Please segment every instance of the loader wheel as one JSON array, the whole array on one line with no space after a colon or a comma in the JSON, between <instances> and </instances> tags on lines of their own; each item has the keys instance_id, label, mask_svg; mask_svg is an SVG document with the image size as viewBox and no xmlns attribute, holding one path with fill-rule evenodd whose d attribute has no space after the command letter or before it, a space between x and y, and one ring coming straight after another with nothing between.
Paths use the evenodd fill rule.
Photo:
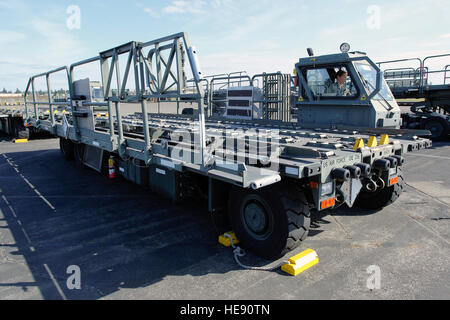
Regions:
<instances>
[{"instance_id":1,"label":"loader wheel","mask_svg":"<svg viewBox=\"0 0 450 320\"><path fill-rule=\"evenodd\" d=\"M64 138L60 138L59 144L60 146L60 151L63 157L67 160L74 160L74 144L73 142L69 140Z\"/></svg>"},{"instance_id":2,"label":"loader wheel","mask_svg":"<svg viewBox=\"0 0 450 320\"><path fill-rule=\"evenodd\" d=\"M237 188L231 188L229 200L229 216L232 227L241 243L244 248L249 250L261 257L271 260L276 259L299 246L302 241L307 237L310 226L310 210L305 196L299 188L295 186L289 188L277 185L264 188L256 191L247 189Z\"/></svg>"},{"instance_id":3,"label":"loader wheel","mask_svg":"<svg viewBox=\"0 0 450 320\"><path fill-rule=\"evenodd\" d=\"M22 119L16 118L18 119L15 121L14 130L14 135L16 139L27 139L27 141L30 137L30 132L29 128L25 127L25 126Z\"/></svg>"},{"instance_id":4,"label":"loader wheel","mask_svg":"<svg viewBox=\"0 0 450 320\"><path fill-rule=\"evenodd\" d=\"M398 199L405 188L406 184L404 179L400 168L398 168L398 172L399 182L393 186L382 189L372 193L368 192L361 192L355 202L355 206L363 210L379 210L394 203Z\"/></svg>"},{"instance_id":5,"label":"loader wheel","mask_svg":"<svg viewBox=\"0 0 450 320\"><path fill-rule=\"evenodd\" d=\"M437 117L436 117L426 120L426 121L424 125L425 130L429 130L431 132L431 136L430 138L434 140L438 140L445 139L448 135L450 130L449 125L444 119Z\"/></svg>"}]
</instances>

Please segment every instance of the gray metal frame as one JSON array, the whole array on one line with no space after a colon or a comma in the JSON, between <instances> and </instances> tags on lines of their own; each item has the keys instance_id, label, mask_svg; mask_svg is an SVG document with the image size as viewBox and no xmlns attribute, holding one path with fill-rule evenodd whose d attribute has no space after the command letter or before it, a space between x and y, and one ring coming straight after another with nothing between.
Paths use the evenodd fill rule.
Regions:
<instances>
[{"instance_id":1,"label":"gray metal frame","mask_svg":"<svg viewBox=\"0 0 450 320\"><path fill-rule=\"evenodd\" d=\"M426 57L424 59L416 58L402 59L386 61L378 62L377 65L381 68L382 65L393 64L411 61L419 61L419 66L418 70L420 71L420 75L418 89L420 94L423 94L426 89L428 85L427 80L430 77L428 76L434 74L443 73L444 75L443 84L446 85L447 73L448 69L450 65L446 65L443 70L429 70L429 67L427 67L427 61L434 59L446 57L450 57L450 54L443 54L439 55L435 55ZM385 72L393 69L389 69L384 71Z\"/></svg>"},{"instance_id":2,"label":"gray metal frame","mask_svg":"<svg viewBox=\"0 0 450 320\"><path fill-rule=\"evenodd\" d=\"M263 119L268 120L276 120L286 122L291 122L291 83L292 79L290 74L282 74L280 71L275 73L265 73L254 75L251 80L252 85L255 86L255 83L261 83L260 85L263 91L263 101L254 101L262 104Z\"/></svg>"},{"instance_id":3,"label":"gray metal frame","mask_svg":"<svg viewBox=\"0 0 450 320\"><path fill-rule=\"evenodd\" d=\"M69 68L63 67L30 78L25 93L25 98L30 92L34 100L26 102L27 121L37 127L78 143L101 149L127 159L131 158L141 160L147 165L157 165L178 172L193 172L213 180L248 188L258 189L279 182L283 179L309 179L319 183L334 182L331 173L334 169L365 162L370 164L377 159L392 155L401 155L409 151L427 147L432 144L427 140L398 135L390 144L372 148L352 149L357 139L363 138L368 140L369 136L355 130L337 130L331 129L315 130L302 128L298 124L271 120L240 121L211 117L205 119L205 84L208 89L210 98L206 97L206 103L210 105L214 82L225 77L217 77L209 81L198 76L195 59L187 54L188 60L184 60L184 52L192 47L185 32L174 35L143 43L132 42L101 52L98 56L72 64ZM99 62L104 90L104 102L85 102L75 95L73 74L75 69L86 64ZM36 102L34 79L40 76L48 77L52 73L65 70L67 73L71 100L66 103L53 103L50 98L47 104ZM149 114L145 101L155 99L159 101L166 98L189 99L198 103L198 117L181 115ZM63 105L71 109L67 116L71 122L68 127L53 121L40 120L37 108L39 104L48 105L52 111L52 105ZM96 118L96 131L80 127L77 120L80 106L108 108L108 116ZM121 114L121 103L141 104L141 112L125 116ZM134 84L137 91L128 96L125 90L131 68L134 68ZM193 83L193 91L188 93L185 67L188 62L194 78L188 82ZM268 148L262 158L259 153L245 152L253 144L259 150L263 144ZM119 55L128 55L124 75L120 73ZM248 79L252 85L251 77L241 74L228 76L226 81ZM315 206L320 210L321 194L315 194ZM178 140L183 133L192 138L189 142ZM364 60L373 65L366 57L351 58L351 62ZM35 112L34 117L28 113L28 104L33 105ZM112 81L116 82L118 90L115 96L112 92ZM176 156L178 151L189 153L189 158ZM227 140L231 140L233 144L231 150L225 147ZM162 51L170 51L167 61L162 55ZM382 79L380 75L376 85L379 92ZM47 87L50 97L50 83Z\"/></svg>"}]
</instances>

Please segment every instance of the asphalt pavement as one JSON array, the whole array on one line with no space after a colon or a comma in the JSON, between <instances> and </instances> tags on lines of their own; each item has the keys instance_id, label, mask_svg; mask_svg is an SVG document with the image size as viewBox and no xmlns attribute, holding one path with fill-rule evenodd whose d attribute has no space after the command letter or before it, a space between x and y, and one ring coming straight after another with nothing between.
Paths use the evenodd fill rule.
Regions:
<instances>
[{"instance_id":1,"label":"asphalt pavement","mask_svg":"<svg viewBox=\"0 0 450 320\"><path fill-rule=\"evenodd\" d=\"M64 160L60 155L57 139L33 140L25 144L14 144L3 135L0 139L0 299L214 299L278 299L282 300L313 299L450 299L450 142L434 143L434 148L407 155L404 173L408 185L406 191L396 203L378 212L361 212L357 210L339 210L331 214L316 216L310 236L301 247L279 261L269 262L250 254L241 259L244 264L255 266L272 266L308 248L314 249L319 255L319 264L294 278L279 270L270 272L245 270L236 264L231 250L218 244L215 229L204 204L189 201L176 205L124 180L110 181L107 177ZM79 267L81 289L73 288L74 280L70 266ZM380 270L380 288L370 288L373 270Z\"/></svg>"}]
</instances>

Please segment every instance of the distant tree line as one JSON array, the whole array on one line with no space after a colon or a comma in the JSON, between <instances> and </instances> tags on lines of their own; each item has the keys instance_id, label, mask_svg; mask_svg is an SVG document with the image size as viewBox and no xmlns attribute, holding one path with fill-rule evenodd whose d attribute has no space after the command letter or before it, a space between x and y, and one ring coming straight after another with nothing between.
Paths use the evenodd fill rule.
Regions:
<instances>
[{"instance_id":1,"label":"distant tree line","mask_svg":"<svg viewBox=\"0 0 450 320\"><path fill-rule=\"evenodd\" d=\"M5 88L2 88L4 89L0 91L1 94L22 94L23 92L19 89L17 88L14 92ZM53 95L54 94L63 95L68 93L68 90L62 89L58 89L60 90L52 90ZM36 93L38 95L43 95L47 94L47 91L43 90L37 90Z\"/></svg>"},{"instance_id":2,"label":"distant tree line","mask_svg":"<svg viewBox=\"0 0 450 320\"><path fill-rule=\"evenodd\" d=\"M10 90L5 89L7 88L3 88L3 89L0 93L5 94L12 94L13 92ZM14 93L17 94L21 94L22 92L21 90L17 88L15 92Z\"/></svg>"}]
</instances>

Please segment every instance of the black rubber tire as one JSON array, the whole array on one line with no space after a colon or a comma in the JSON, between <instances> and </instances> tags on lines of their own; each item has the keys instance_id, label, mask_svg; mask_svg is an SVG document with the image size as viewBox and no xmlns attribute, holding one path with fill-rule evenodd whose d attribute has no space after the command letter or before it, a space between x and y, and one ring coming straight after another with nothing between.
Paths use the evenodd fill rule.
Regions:
<instances>
[{"instance_id":1,"label":"black rubber tire","mask_svg":"<svg viewBox=\"0 0 450 320\"><path fill-rule=\"evenodd\" d=\"M431 139L436 140L442 140L446 138L447 138L450 132L450 126L448 122L445 119L437 117L433 117L431 118L426 120L424 124L424 128L425 130L429 130L432 134ZM435 130L432 129L435 128L439 128Z\"/></svg>"},{"instance_id":2,"label":"black rubber tire","mask_svg":"<svg viewBox=\"0 0 450 320\"><path fill-rule=\"evenodd\" d=\"M368 192L361 192L358 196L355 203L355 207L359 208L359 209L371 211L375 210L379 210L392 204L398 199L406 187L406 183L404 179L400 167L399 170L399 175L398 173L399 182L393 186L382 189L372 193Z\"/></svg>"},{"instance_id":3,"label":"black rubber tire","mask_svg":"<svg viewBox=\"0 0 450 320\"><path fill-rule=\"evenodd\" d=\"M27 139L27 141L30 137L30 132L29 128L25 127L25 126L22 119L20 118L16 118L14 122L14 135L16 139Z\"/></svg>"},{"instance_id":4,"label":"black rubber tire","mask_svg":"<svg viewBox=\"0 0 450 320\"><path fill-rule=\"evenodd\" d=\"M60 150L61 154L66 160L70 161L74 160L74 143L70 140L64 138L60 138L59 144L60 146Z\"/></svg>"},{"instance_id":5,"label":"black rubber tire","mask_svg":"<svg viewBox=\"0 0 450 320\"><path fill-rule=\"evenodd\" d=\"M182 110L182 115L193 115L194 113L194 109L192 108L186 108Z\"/></svg>"},{"instance_id":6,"label":"black rubber tire","mask_svg":"<svg viewBox=\"0 0 450 320\"><path fill-rule=\"evenodd\" d=\"M230 192L229 201L228 205L230 222L236 235L239 240L242 247L263 258L271 260L276 259L297 248L300 244L308 235L311 221L310 216L310 211L306 197L300 188L293 186L274 185L256 191L248 189L233 187ZM263 207L268 218L267 234L267 238L257 238L245 225L244 216L244 212L247 206L255 203Z\"/></svg>"}]
</instances>

